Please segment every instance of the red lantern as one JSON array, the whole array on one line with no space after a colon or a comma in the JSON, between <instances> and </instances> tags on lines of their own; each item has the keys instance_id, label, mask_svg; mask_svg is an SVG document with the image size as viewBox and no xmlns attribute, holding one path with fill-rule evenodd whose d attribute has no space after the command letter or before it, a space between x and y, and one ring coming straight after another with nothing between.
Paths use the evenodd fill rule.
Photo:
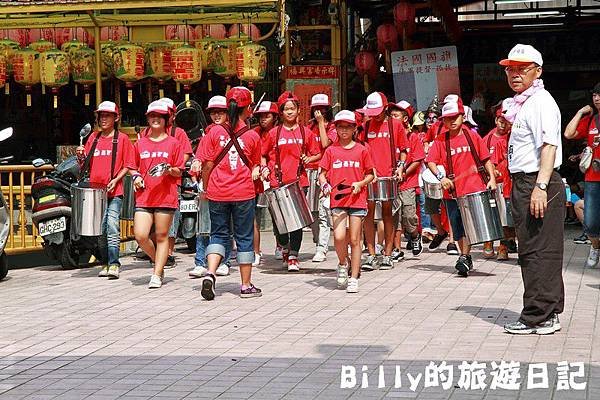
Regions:
<instances>
[{"instance_id":1,"label":"red lantern","mask_svg":"<svg viewBox=\"0 0 600 400\"><path fill-rule=\"evenodd\" d=\"M194 43L198 38L197 33L193 27L185 25L169 25L165 27L165 36L166 40L183 41L189 43Z\"/></svg>"},{"instance_id":2,"label":"red lantern","mask_svg":"<svg viewBox=\"0 0 600 400\"><path fill-rule=\"evenodd\" d=\"M378 51L381 53L385 53L385 51L395 51L399 49L398 34L396 29L394 25L390 23L384 23L378 27L376 32L378 43Z\"/></svg>"},{"instance_id":3,"label":"red lantern","mask_svg":"<svg viewBox=\"0 0 600 400\"><path fill-rule=\"evenodd\" d=\"M369 76L373 77L377 72L377 68L376 61L375 57L373 53L366 51L362 50L356 54L355 59L355 63L356 71L359 76L363 76L364 82L365 92L369 93Z\"/></svg>"},{"instance_id":4,"label":"red lantern","mask_svg":"<svg viewBox=\"0 0 600 400\"><path fill-rule=\"evenodd\" d=\"M214 39L225 39L227 36L227 31L226 27L222 24L208 24L210 25L205 25L203 26L204 32L203 37L210 37Z\"/></svg>"},{"instance_id":5,"label":"red lantern","mask_svg":"<svg viewBox=\"0 0 600 400\"><path fill-rule=\"evenodd\" d=\"M59 48L66 42L76 39L87 44L88 46L93 47L94 45L94 37L85 29L81 27L76 28L60 28L56 29L55 34L55 42L58 48Z\"/></svg>"},{"instance_id":6,"label":"red lantern","mask_svg":"<svg viewBox=\"0 0 600 400\"><path fill-rule=\"evenodd\" d=\"M30 43L29 34L29 29L20 28L18 29L9 29L4 31L4 38L12 40L18 43L20 47L26 47Z\"/></svg>"},{"instance_id":7,"label":"red lantern","mask_svg":"<svg viewBox=\"0 0 600 400\"><path fill-rule=\"evenodd\" d=\"M413 4L405 2L399 2L393 9L395 24L397 28L398 32L406 33L410 34L414 33L415 28L415 24L416 10Z\"/></svg>"},{"instance_id":8,"label":"red lantern","mask_svg":"<svg viewBox=\"0 0 600 400\"><path fill-rule=\"evenodd\" d=\"M125 40L129 36L128 32L128 28L124 26L118 26L116 27L102 27L100 30L100 35L101 41L118 41Z\"/></svg>"},{"instance_id":9,"label":"red lantern","mask_svg":"<svg viewBox=\"0 0 600 400\"><path fill-rule=\"evenodd\" d=\"M240 36L239 25L242 25L242 36L247 36L253 41L257 41L261 36L259 28L254 24L249 25L247 24L232 24L228 32L228 38L235 38Z\"/></svg>"},{"instance_id":10,"label":"red lantern","mask_svg":"<svg viewBox=\"0 0 600 400\"><path fill-rule=\"evenodd\" d=\"M31 44L37 41L44 40L50 42L54 42L54 38L53 29L49 28L43 28L39 29L35 28L29 30L29 44Z\"/></svg>"}]
</instances>

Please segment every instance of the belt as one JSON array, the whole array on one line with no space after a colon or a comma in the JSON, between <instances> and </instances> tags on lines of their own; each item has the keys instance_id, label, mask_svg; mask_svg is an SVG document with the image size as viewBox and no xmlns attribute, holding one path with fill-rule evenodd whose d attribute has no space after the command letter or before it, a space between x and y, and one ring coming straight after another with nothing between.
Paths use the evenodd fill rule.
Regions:
<instances>
[{"instance_id":1,"label":"belt","mask_svg":"<svg viewBox=\"0 0 600 400\"><path fill-rule=\"evenodd\" d=\"M523 172L519 172L513 173L510 174L512 178L521 178L527 176L537 176L539 173L539 171L536 171L527 173ZM559 172L558 168L554 168L553 171L553 172Z\"/></svg>"}]
</instances>

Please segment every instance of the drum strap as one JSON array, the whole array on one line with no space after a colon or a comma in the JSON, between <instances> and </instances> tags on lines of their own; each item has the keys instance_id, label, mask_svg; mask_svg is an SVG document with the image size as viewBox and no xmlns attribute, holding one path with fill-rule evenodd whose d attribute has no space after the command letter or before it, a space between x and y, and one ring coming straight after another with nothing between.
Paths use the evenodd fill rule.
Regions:
<instances>
[{"instance_id":1,"label":"drum strap","mask_svg":"<svg viewBox=\"0 0 600 400\"><path fill-rule=\"evenodd\" d=\"M489 178L486 173L485 168L476 150L472 139L468 130L463 129L463 133L465 136L469 145L470 151L475 163L477 167L478 174L479 174L484 184L487 184ZM455 178L452 162L451 156L450 139L450 132L448 131L445 135L445 140L447 157L448 171L448 178L452 180Z\"/></svg>"},{"instance_id":2,"label":"drum strap","mask_svg":"<svg viewBox=\"0 0 600 400\"><path fill-rule=\"evenodd\" d=\"M114 177L114 170L116 162L117 151L118 145L118 138L119 132L116 128L113 135L112 146L111 161L110 178L111 181Z\"/></svg>"},{"instance_id":3,"label":"drum strap","mask_svg":"<svg viewBox=\"0 0 600 400\"><path fill-rule=\"evenodd\" d=\"M84 177L89 177L89 173L91 169L91 165L93 156L99 140L101 133L99 131L95 137L89 152L85 159L83 166L81 170L81 174L82 180L86 178Z\"/></svg>"},{"instance_id":4,"label":"drum strap","mask_svg":"<svg viewBox=\"0 0 600 400\"><path fill-rule=\"evenodd\" d=\"M283 126L279 125L277 128L276 135L275 149L276 161L275 170L276 178L280 186L283 184L283 179L281 165L281 161L279 145L279 140L281 132ZM298 167L296 173L298 179L299 179L304 169L304 165L300 156L305 153L306 148L306 144L305 131L303 126L299 125L300 130L302 138L302 145L300 148L300 154Z\"/></svg>"},{"instance_id":5,"label":"drum strap","mask_svg":"<svg viewBox=\"0 0 600 400\"><path fill-rule=\"evenodd\" d=\"M392 175L396 166L395 149L395 141L394 137L393 124L391 118L388 118L387 121L389 134L390 148L391 163ZM368 142L368 134L370 125L370 121L366 121L364 129L364 139L365 137L364 143Z\"/></svg>"},{"instance_id":6,"label":"drum strap","mask_svg":"<svg viewBox=\"0 0 600 400\"><path fill-rule=\"evenodd\" d=\"M230 125L228 124L222 124L221 126L227 131L230 137L230 141L226 144L217 157L214 161L214 166L218 165L229 151L234 145L238 153L244 164L251 170L252 168L252 164L246 155L238 142L238 138L242 136L246 132L250 129L246 126L234 133Z\"/></svg>"}]
</instances>

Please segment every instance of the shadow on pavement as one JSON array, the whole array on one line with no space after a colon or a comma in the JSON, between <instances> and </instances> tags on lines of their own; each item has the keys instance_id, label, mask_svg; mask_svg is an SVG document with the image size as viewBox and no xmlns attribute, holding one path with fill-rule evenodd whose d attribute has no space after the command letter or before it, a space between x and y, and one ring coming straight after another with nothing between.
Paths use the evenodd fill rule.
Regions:
<instances>
[{"instance_id":1,"label":"shadow on pavement","mask_svg":"<svg viewBox=\"0 0 600 400\"><path fill-rule=\"evenodd\" d=\"M467 305L453 308L451 310L460 311L472 315L492 324L502 327L507 323L514 322L520 317L520 313L505 309L499 308L470 306Z\"/></svg>"}]
</instances>

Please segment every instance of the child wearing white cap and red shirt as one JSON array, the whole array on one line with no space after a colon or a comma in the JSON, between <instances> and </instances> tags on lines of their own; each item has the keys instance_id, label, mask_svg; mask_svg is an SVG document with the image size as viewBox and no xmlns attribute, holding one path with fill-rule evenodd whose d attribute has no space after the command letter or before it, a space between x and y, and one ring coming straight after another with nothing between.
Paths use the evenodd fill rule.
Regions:
<instances>
[{"instance_id":1,"label":"child wearing white cap and red shirt","mask_svg":"<svg viewBox=\"0 0 600 400\"><path fill-rule=\"evenodd\" d=\"M442 139L435 140L432 145L426 158L429 169L440 180L444 191L445 203L455 239L459 244L461 254L455 266L460 276L466 277L473 268L472 258L470 254L471 246L465 239L465 233L460 212L456 200L450 196L459 197L488 189L495 189L496 185L494 169L487 147L479 135L472 133L464 124L464 108L459 98L459 102L446 102L442 109L442 120L447 131ZM448 175L441 173L437 166L443 166ZM479 165L483 166L485 171L478 170Z\"/></svg>"},{"instance_id":2,"label":"child wearing white cap and red shirt","mask_svg":"<svg viewBox=\"0 0 600 400\"><path fill-rule=\"evenodd\" d=\"M362 240L362 220L367 214L367 191L366 187L373 179L373 165L371 157L366 147L352 140L357 126L354 111L343 110L336 114L334 121L338 137L338 141L326 149L320 164L321 171L319 177L323 195L330 195L334 229L334 242L339 261L337 269L337 284L339 288L346 288L348 293L358 293L358 279L360 272L360 267ZM348 279L348 244L346 219L349 219L349 231L351 251L351 277Z\"/></svg>"}]
</instances>

